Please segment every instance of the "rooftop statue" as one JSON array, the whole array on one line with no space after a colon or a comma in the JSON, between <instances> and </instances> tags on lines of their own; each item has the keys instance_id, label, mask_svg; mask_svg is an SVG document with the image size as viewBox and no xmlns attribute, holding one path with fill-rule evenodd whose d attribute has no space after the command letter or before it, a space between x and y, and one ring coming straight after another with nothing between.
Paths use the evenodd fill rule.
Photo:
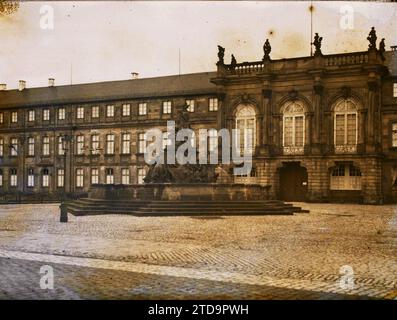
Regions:
<instances>
[{"instance_id":1,"label":"rooftop statue","mask_svg":"<svg viewBox=\"0 0 397 320\"><path fill-rule=\"evenodd\" d=\"M367 38L367 39L369 42L369 49L375 49L376 51L376 42L377 40L376 31L374 27L372 27Z\"/></svg>"},{"instance_id":2,"label":"rooftop statue","mask_svg":"<svg viewBox=\"0 0 397 320\"><path fill-rule=\"evenodd\" d=\"M314 44L315 50L314 56L317 56L322 55L321 48L321 43L323 38L318 35L318 33L315 33L314 40L312 43L313 46Z\"/></svg>"},{"instance_id":3,"label":"rooftop statue","mask_svg":"<svg viewBox=\"0 0 397 320\"><path fill-rule=\"evenodd\" d=\"M385 59L384 55L385 49L385 38L382 38L382 39L379 44L379 51L381 56L384 61Z\"/></svg>"},{"instance_id":4,"label":"rooftop statue","mask_svg":"<svg viewBox=\"0 0 397 320\"><path fill-rule=\"evenodd\" d=\"M271 47L270 43L268 39L267 38L263 46L264 55L263 60L269 60L270 58Z\"/></svg>"},{"instance_id":5,"label":"rooftop statue","mask_svg":"<svg viewBox=\"0 0 397 320\"><path fill-rule=\"evenodd\" d=\"M224 64L224 60L225 48L221 47L223 46L218 45L218 64L222 64L222 65Z\"/></svg>"},{"instance_id":6,"label":"rooftop statue","mask_svg":"<svg viewBox=\"0 0 397 320\"><path fill-rule=\"evenodd\" d=\"M237 62L233 54L231 56L231 64L230 65L232 69L234 69L237 63Z\"/></svg>"}]
</instances>

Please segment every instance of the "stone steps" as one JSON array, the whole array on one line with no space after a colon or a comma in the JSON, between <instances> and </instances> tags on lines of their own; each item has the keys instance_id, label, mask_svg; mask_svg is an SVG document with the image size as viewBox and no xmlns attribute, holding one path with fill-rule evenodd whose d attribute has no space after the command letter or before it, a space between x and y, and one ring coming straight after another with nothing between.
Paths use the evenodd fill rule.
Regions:
<instances>
[{"instance_id":1,"label":"stone steps","mask_svg":"<svg viewBox=\"0 0 397 320\"><path fill-rule=\"evenodd\" d=\"M296 207L291 204L276 200L262 201L157 201L122 201L94 199L81 199L65 203L68 212L74 215L120 214L129 214L137 216L169 216L186 215L190 216L205 215L291 215L294 213L309 212L299 207Z\"/></svg>"}]
</instances>

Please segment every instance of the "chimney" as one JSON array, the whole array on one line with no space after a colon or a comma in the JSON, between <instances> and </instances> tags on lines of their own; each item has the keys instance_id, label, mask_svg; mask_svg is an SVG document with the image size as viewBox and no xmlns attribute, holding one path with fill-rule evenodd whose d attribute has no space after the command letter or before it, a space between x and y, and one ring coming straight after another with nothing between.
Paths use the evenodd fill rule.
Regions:
<instances>
[{"instance_id":1,"label":"chimney","mask_svg":"<svg viewBox=\"0 0 397 320\"><path fill-rule=\"evenodd\" d=\"M48 86L50 87L54 87L55 85L55 79L53 78L49 78L48 81Z\"/></svg>"},{"instance_id":2,"label":"chimney","mask_svg":"<svg viewBox=\"0 0 397 320\"><path fill-rule=\"evenodd\" d=\"M3 84L0 84L0 91L3 91L7 90L7 85L5 83L1 83Z\"/></svg>"},{"instance_id":3,"label":"chimney","mask_svg":"<svg viewBox=\"0 0 397 320\"><path fill-rule=\"evenodd\" d=\"M23 91L26 87L26 81L22 80L19 80L19 91Z\"/></svg>"},{"instance_id":4,"label":"chimney","mask_svg":"<svg viewBox=\"0 0 397 320\"><path fill-rule=\"evenodd\" d=\"M132 79L138 79L139 73L136 72L132 72L131 75L132 75Z\"/></svg>"}]
</instances>

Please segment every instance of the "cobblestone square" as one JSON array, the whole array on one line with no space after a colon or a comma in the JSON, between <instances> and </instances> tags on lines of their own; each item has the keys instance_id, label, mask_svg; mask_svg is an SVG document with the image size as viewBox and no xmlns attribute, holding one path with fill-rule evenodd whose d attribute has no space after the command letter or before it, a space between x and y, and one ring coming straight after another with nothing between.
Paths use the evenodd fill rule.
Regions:
<instances>
[{"instance_id":1,"label":"cobblestone square","mask_svg":"<svg viewBox=\"0 0 397 320\"><path fill-rule=\"evenodd\" d=\"M319 204L295 203L305 209L309 209L311 213L302 213L291 216L207 216L137 217L126 215L69 216L69 223L59 223L59 204L15 205L0 205L0 299L187 299L191 298L224 299L396 299L397 292L397 205L371 206L339 204ZM44 265L52 266L54 273L54 289L40 289L40 268ZM349 285L343 285L347 276ZM345 274L346 270L351 270L352 274Z\"/></svg>"}]
</instances>

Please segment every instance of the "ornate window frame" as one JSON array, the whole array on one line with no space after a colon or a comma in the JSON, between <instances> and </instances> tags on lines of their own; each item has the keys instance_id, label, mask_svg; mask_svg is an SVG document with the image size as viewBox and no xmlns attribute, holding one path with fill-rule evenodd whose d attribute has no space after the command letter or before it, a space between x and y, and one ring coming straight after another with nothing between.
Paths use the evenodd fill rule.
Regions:
<instances>
[{"instance_id":1,"label":"ornate window frame","mask_svg":"<svg viewBox=\"0 0 397 320\"><path fill-rule=\"evenodd\" d=\"M254 106L250 104L239 104L237 108L236 107L235 118L235 128L238 129L238 122L242 120L243 121L244 121L244 148L246 144L246 139L248 139L248 137L245 130L247 128L247 124L249 120L253 120L253 131L251 135L252 137L251 146L252 147L247 149L248 153L254 153L254 151L256 146L257 124L257 114L256 110ZM236 136L236 140L238 144L239 148L240 146L240 137ZM237 131L236 130L236 135L237 135Z\"/></svg>"},{"instance_id":2,"label":"ornate window frame","mask_svg":"<svg viewBox=\"0 0 397 320\"><path fill-rule=\"evenodd\" d=\"M351 98L344 98L338 100L335 104L333 108L333 120L334 124L333 126L334 132L333 136L334 142L335 153L356 153L357 149L359 124L358 117L358 107L357 109L358 104L356 100ZM355 115L355 144L348 144L347 137L347 115ZM344 144L337 144L336 138L337 134L336 124L336 119L339 114L344 116ZM354 108L349 107L348 105L349 101L354 107Z\"/></svg>"},{"instance_id":3,"label":"ornate window frame","mask_svg":"<svg viewBox=\"0 0 397 320\"><path fill-rule=\"evenodd\" d=\"M307 109L302 101L297 100L295 101L289 101L284 104L282 108L283 119L282 130L282 139L283 153L291 155L296 154L304 154L304 148L306 141L306 118L305 114ZM285 145L286 135L285 137L286 131L286 118L292 118L292 145ZM296 118L302 118L303 123L302 132L302 145L296 145Z\"/></svg>"}]
</instances>

